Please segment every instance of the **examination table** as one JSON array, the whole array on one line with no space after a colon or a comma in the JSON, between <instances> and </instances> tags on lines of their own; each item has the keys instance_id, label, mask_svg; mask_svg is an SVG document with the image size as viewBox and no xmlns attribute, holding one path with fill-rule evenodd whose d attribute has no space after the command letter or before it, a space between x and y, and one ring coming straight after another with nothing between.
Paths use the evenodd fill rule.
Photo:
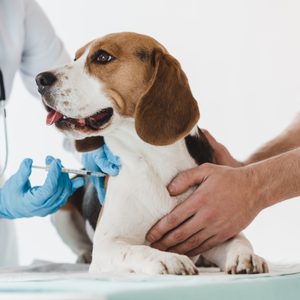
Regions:
<instances>
[{"instance_id":1,"label":"examination table","mask_svg":"<svg viewBox=\"0 0 300 300\"><path fill-rule=\"evenodd\" d=\"M270 265L270 274L248 275L227 275L221 272L216 268L200 268L200 275L196 276L146 276L130 274L104 274L96 276L87 273L88 266L79 264L62 264L43 262L37 262L27 267L0 269L0 299L11 300L28 299L32 300L57 299L64 300L68 299L93 300L112 300L127 299L133 300L137 299L150 300L160 299L185 300L216 300L252 300L256 299L271 300L300 300L300 265Z\"/></svg>"}]
</instances>

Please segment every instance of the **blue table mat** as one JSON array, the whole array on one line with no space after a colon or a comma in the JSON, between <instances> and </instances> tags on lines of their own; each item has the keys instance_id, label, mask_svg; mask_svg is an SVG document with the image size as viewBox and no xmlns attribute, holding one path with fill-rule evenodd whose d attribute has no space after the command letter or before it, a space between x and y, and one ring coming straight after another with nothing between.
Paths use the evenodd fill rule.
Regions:
<instances>
[{"instance_id":1,"label":"blue table mat","mask_svg":"<svg viewBox=\"0 0 300 300\"><path fill-rule=\"evenodd\" d=\"M272 300L300 300L300 272L291 274L265 275L260 276L250 275L225 275L219 276L215 273L211 275L207 273L202 276L176 276L136 277L132 276L128 278L124 277L106 277L98 278L89 276L85 273L67 272L61 271L62 277L51 276L52 273L41 273L35 277L31 275L27 279L28 273L17 273L15 280L12 273L7 273L9 278L5 279L5 272L0 277L0 299L6 299L5 296L15 294L22 295L31 294L46 295L57 294L61 294L61 299L68 294L85 295L91 295L89 299L128 300L142 299L147 300L159 299L186 300L212 300L216 299L229 300L251 300L255 299Z\"/></svg>"}]
</instances>

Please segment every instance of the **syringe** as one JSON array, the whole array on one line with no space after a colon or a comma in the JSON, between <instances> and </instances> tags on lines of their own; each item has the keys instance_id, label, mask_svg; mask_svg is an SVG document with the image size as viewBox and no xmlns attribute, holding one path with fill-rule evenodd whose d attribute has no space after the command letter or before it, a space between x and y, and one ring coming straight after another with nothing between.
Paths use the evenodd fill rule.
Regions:
<instances>
[{"instance_id":1,"label":"syringe","mask_svg":"<svg viewBox=\"0 0 300 300\"><path fill-rule=\"evenodd\" d=\"M95 172L86 170L81 170L75 169L63 168L61 169L63 173L70 173L79 175L88 176L102 177L107 176L107 174L99 172ZM32 168L45 170L48 171L49 169L49 167L39 166L33 165Z\"/></svg>"}]
</instances>

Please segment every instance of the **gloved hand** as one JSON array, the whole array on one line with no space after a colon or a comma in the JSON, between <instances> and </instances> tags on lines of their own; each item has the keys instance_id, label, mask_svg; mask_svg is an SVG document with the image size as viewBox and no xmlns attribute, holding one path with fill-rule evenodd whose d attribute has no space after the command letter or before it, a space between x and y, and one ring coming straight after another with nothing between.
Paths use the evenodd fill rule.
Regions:
<instances>
[{"instance_id":1,"label":"gloved hand","mask_svg":"<svg viewBox=\"0 0 300 300\"><path fill-rule=\"evenodd\" d=\"M121 165L120 158L112 153L105 143L104 145L95 151L87 152L82 155L82 162L85 168L90 171L101 172L106 173L111 176L115 176L119 174L119 172ZM90 176L89 178L96 189L100 203L103 205L105 197L104 177L100 177Z\"/></svg>"},{"instance_id":2,"label":"gloved hand","mask_svg":"<svg viewBox=\"0 0 300 300\"><path fill-rule=\"evenodd\" d=\"M62 167L60 160L55 159L51 156L47 156L46 163L49 167L48 175L43 186L39 186L31 187L29 177L31 173L32 163L32 159L25 159L20 166L18 172L7 180L2 189L0 189L0 217L9 218L16 218L38 216L45 216L56 211L65 204L71 194L78 188L85 184L85 180L82 178L77 178L73 180L69 180L69 174L60 172Z\"/></svg>"}]
</instances>

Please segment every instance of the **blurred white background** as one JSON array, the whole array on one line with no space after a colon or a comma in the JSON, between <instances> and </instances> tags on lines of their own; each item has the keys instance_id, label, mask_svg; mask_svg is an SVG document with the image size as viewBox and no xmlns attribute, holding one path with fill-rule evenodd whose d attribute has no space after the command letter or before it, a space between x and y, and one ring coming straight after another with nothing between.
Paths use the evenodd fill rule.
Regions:
<instances>
[{"instance_id":1,"label":"blurred white background","mask_svg":"<svg viewBox=\"0 0 300 300\"><path fill-rule=\"evenodd\" d=\"M54 27L72 56L77 49L90 40L112 32L133 31L150 35L165 45L171 54L178 58L188 76L193 93L199 102L201 113L200 126L209 129L213 135L228 147L236 158L244 159L259 146L281 131L292 119L300 109L300 2L287 0L212 0L208 1L192 0L154 0L150 1L134 0L105 1L99 0L72 1L60 0L38 0L52 22ZM46 127L45 122L46 115L39 99L32 98L24 88L21 80L17 76L8 108L9 125L10 159L7 177L15 172L21 160L25 157L32 157L36 163L42 164L45 156L49 154L62 158L65 166L74 168L79 166L75 159L62 149L62 136L53 128ZM300 261L300 199L294 199L268 209L261 213L246 231L258 254L272 261ZM26 264L37 258L65 262L73 262L76 258L60 240L47 217L27 220L17 220L17 224L21 263ZM34 171L32 178L34 183L41 183L45 175L40 171Z\"/></svg>"}]
</instances>

